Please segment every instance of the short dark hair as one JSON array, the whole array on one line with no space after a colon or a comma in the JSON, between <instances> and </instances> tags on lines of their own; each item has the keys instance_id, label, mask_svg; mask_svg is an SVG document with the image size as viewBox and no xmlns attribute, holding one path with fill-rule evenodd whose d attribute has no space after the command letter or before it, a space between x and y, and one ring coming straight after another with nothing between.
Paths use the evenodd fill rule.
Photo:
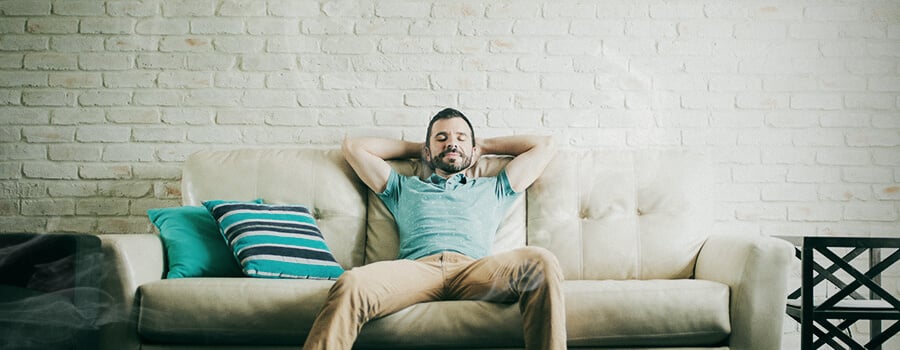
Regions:
<instances>
[{"instance_id":1,"label":"short dark hair","mask_svg":"<svg viewBox=\"0 0 900 350\"><path fill-rule=\"evenodd\" d=\"M474 130L471 123L467 117L461 112L455 109L451 108L445 108L433 116L427 128L426 140L425 143L426 147L430 147L430 140L432 129L433 124L439 120L456 118L460 118L464 120L470 129L471 135L470 135L473 148L476 144Z\"/></svg>"}]
</instances>

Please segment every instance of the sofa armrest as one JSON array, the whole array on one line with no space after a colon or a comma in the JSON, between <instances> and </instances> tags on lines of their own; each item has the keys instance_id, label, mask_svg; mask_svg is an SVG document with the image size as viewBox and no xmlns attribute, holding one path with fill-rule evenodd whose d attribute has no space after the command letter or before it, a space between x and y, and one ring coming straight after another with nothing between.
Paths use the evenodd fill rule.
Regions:
<instances>
[{"instance_id":1,"label":"sofa armrest","mask_svg":"<svg viewBox=\"0 0 900 350\"><path fill-rule=\"evenodd\" d=\"M731 293L730 310L730 317L732 328L729 344L731 349L780 349L787 291L787 278L789 262L793 255L793 247L785 241L769 237L744 235L716 234L710 236L702 247L697 260L695 271L695 278L720 282L729 285Z\"/></svg>"},{"instance_id":2,"label":"sofa armrest","mask_svg":"<svg viewBox=\"0 0 900 350\"><path fill-rule=\"evenodd\" d=\"M99 236L104 254L104 264L107 269L103 284L104 290L109 294L116 305L114 314L100 330L101 339L100 344L101 349L136 349L140 347L134 312L135 295L139 286L149 282L162 279L165 270L163 246L157 234L108 234Z\"/></svg>"}]
</instances>

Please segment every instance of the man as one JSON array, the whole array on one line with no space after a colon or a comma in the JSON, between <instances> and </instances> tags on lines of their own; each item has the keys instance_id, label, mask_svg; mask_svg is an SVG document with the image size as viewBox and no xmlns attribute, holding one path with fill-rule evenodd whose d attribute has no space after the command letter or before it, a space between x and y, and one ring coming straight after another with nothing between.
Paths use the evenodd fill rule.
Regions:
<instances>
[{"instance_id":1,"label":"man","mask_svg":"<svg viewBox=\"0 0 900 350\"><path fill-rule=\"evenodd\" d=\"M561 289L562 274L556 258L544 248L528 247L493 255L489 255L495 232L511 203L538 178L554 154L554 146L550 137L522 136L476 139L470 122L461 112L448 108L435 115L429 123L425 143L373 138L346 139L342 145L345 158L364 183L378 195L394 216L399 231L400 249L398 260L378 262L346 271L333 286L305 344L304 349L350 349L365 322L390 314L417 303L440 300L484 300L498 302L518 302L524 319L525 346L529 349L566 349L564 302ZM473 178L465 175L481 154L499 154L515 156L496 177ZM401 176L384 160L391 159L407 159L421 157L434 170L430 177Z\"/></svg>"}]
</instances>

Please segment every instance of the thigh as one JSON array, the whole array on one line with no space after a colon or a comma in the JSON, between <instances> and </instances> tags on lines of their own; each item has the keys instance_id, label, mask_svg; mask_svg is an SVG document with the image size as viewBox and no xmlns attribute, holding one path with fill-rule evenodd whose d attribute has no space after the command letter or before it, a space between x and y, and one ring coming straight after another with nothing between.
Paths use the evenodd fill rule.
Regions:
<instances>
[{"instance_id":1,"label":"thigh","mask_svg":"<svg viewBox=\"0 0 900 350\"><path fill-rule=\"evenodd\" d=\"M339 279L333 291L338 293L345 292L352 292L367 300L374 317L384 316L414 304L438 299L442 297L443 285L442 273L439 262L402 260L378 262L355 268L345 272Z\"/></svg>"},{"instance_id":2,"label":"thigh","mask_svg":"<svg viewBox=\"0 0 900 350\"><path fill-rule=\"evenodd\" d=\"M535 249L526 247L482 258L460 266L451 275L448 285L448 298L452 299L473 300L482 300L496 302L515 302L530 283L543 279L543 269L537 266L541 264L542 252Z\"/></svg>"}]
</instances>

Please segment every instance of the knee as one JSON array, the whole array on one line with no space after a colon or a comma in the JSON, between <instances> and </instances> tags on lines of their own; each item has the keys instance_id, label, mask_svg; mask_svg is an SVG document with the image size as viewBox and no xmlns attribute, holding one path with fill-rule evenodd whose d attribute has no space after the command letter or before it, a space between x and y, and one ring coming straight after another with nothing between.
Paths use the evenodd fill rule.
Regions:
<instances>
[{"instance_id":1,"label":"knee","mask_svg":"<svg viewBox=\"0 0 900 350\"><path fill-rule=\"evenodd\" d=\"M364 285L363 275L354 269L343 272L332 287L329 294L333 297L344 296L358 293L360 287Z\"/></svg>"},{"instance_id":2,"label":"knee","mask_svg":"<svg viewBox=\"0 0 900 350\"><path fill-rule=\"evenodd\" d=\"M561 269L557 257L550 251L542 247L530 246L522 248L522 253L527 261L538 266L547 274L551 276L556 276L557 278L561 278Z\"/></svg>"},{"instance_id":3,"label":"knee","mask_svg":"<svg viewBox=\"0 0 900 350\"><path fill-rule=\"evenodd\" d=\"M551 252L545 248L541 247L531 246L522 248L523 253L527 259L533 261L548 265L558 266L558 262L556 256Z\"/></svg>"}]
</instances>

